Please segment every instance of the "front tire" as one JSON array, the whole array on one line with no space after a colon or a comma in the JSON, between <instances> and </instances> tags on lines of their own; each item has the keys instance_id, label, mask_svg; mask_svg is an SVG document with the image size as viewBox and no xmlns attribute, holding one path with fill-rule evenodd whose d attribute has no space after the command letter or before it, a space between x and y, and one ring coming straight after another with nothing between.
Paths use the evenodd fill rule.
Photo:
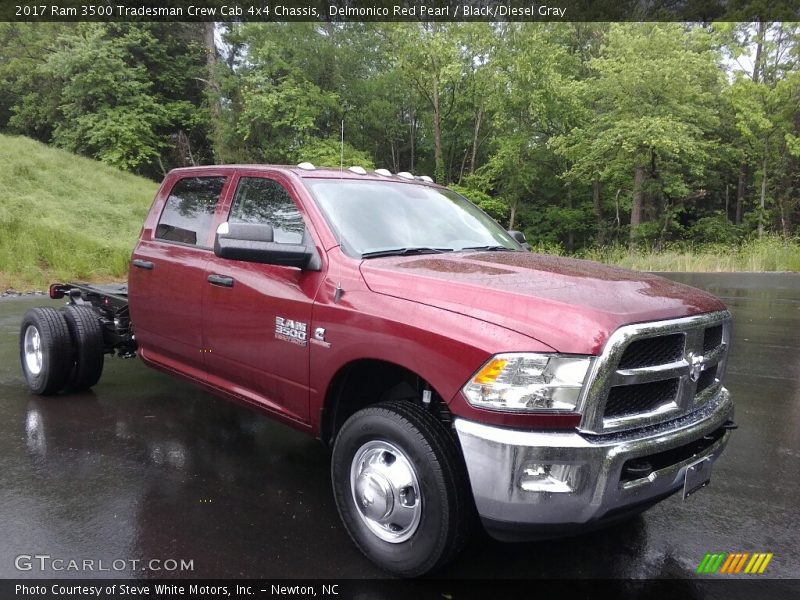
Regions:
<instances>
[{"instance_id":1,"label":"front tire","mask_svg":"<svg viewBox=\"0 0 800 600\"><path fill-rule=\"evenodd\" d=\"M20 330L20 358L24 377L31 392L40 395L50 395L58 393L65 385L70 374L73 362L71 342L66 320L60 311L47 307L28 309L23 318Z\"/></svg>"},{"instance_id":2,"label":"front tire","mask_svg":"<svg viewBox=\"0 0 800 600\"><path fill-rule=\"evenodd\" d=\"M394 574L406 577L420 576L443 566L460 550L472 529L473 515L472 499L462 458L451 433L427 411L409 401L388 401L360 410L348 419L337 435L332 458L332 485L337 508L347 531L361 551L380 567Z\"/></svg>"}]
</instances>

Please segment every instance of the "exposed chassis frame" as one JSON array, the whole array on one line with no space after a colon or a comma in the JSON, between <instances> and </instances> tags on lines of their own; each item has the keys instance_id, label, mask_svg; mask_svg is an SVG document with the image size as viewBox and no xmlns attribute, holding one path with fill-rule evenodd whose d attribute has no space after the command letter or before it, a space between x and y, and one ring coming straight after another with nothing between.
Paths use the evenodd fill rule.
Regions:
<instances>
[{"instance_id":1,"label":"exposed chassis frame","mask_svg":"<svg viewBox=\"0 0 800 600\"><path fill-rule=\"evenodd\" d=\"M55 299L68 298L69 304L87 306L96 312L102 328L104 345L104 353L112 355L116 354L119 358L132 358L136 356L137 344L130 319L126 284L95 286L83 283L75 283L71 282L65 284L57 283L51 284L49 288L49 297Z\"/></svg>"}]
</instances>

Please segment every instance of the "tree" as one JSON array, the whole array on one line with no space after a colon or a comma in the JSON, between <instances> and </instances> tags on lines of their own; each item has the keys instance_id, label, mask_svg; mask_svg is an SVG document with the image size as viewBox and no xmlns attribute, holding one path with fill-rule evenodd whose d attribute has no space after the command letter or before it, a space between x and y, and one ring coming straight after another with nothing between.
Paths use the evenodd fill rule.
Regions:
<instances>
[{"instance_id":1,"label":"tree","mask_svg":"<svg viewBox=\"0 0 800 600\"><path fill-rule=\"evenodd\" d=\"M752 73L739 69L734 74L734 81L726 91L738 136L734 141L736 150L742 158L737 196L736 222L741 224L742 218L747 174L757 172L760 179L758 209L756 214L758 236L763 235L765 220L771 204L777 205L781 230L788 234L791 213L796 205L797 181L789 173L796 162L797 153L793 152L792 139L797 134L800 109L798 81L798 25L760 22L755 24L743 24L731 29L728 50L733 57L739 58L751 44L755 46ZM771 195L773 202L768 202L771 178L777 183Z\"/></svg>"},{"instance_id":2,"label":"tree","mask_svg":"<svg viewBox=\"0 0 800 600\"><path fill-rule=\"evenodd\" d=\"M27 134L120 167L159 177L170 167L201 162L209 148L206 139L207 114L202 108L202 86L198 81L203 62L202 47L198 42L198 27L193 24L132 23L104 24L81 23L77 24L17 24L0 28L0 47L10 54L8 62L1 68L0 96L6 91L9 102L5 112L8 119L0 123L6 130Z\"/></svg>"},{"instance_id":3,"label":"tree","mask_svg":"<svg viewBox=\"0 0 800 600\"><path fill-rule=\"evenodd\" d=\"M53 141L56 145L72 151L92 156L120 168L135 169L156 160L162 147L155 130L166 122L165 110L155 99L144 68L140 65L132 66L125 63L125 48L118 38L107 39L105 28L98 24L86 24L74 33L62 35L58 42L58 47L40 67L42 72L61 83L57 121L53 130Z\"/></svg>"},{"instance_id":4,"label":"tree","mask_svg":"<svg viewBox=\"0 0 800 600\"><path fill-rule=\"evenodd\" d=\"M44 142L50 142L57 117L59 101L59 84L41 71L40 66L52 51L53 41L71 29L70 25L54 23L43 23L36 26L26 23L0 23L0 128L29 136Z\"/></svg>"},{"instance_id":5,"label":"tree","mask_svg":"<svg viewBox=\"0 0 800 600\"><path fill-rule=\"evenodd\" d=\"M546 27L533 27L528 24L508 23L501 32L505 42L495 55L497 79L503 82L489 98L493 118L492 127L496 133L492 143L493 149L485 166L478 170L490 179L493 189L508 201L510 207L509 228L517 227L518 214L524 205L537 206L537 220L541 221L547 204L554 201L564 212L573 210L570 199L558 177L564 167L549 145L551 138L568 130L578 112L574 85L579 63L578 58L559 42L566 30L561 26L549 23ZM575 231L569 227L562 230L567 240Z\"/></svg>"},{"instance_id":6,"label":"tree","mask_svg":"<svg viewBox=\"0 0 800 600\"><path fill-rule=\"evenodd\" d=\"M593 74L582 88L585 101L592 111L590 122L556 139L553 147L571 161L570 175L587 181L628 179L632 199L630 240L637 240L639 227L646 221L651 221L673 203L688 196L693 182L700 180L714 140L714 132L719 123L715 102L723 83L707 34L701 30L688 30L677 24L613 24L601 57L589 61Z\"/></svg>"},{"instance_id":7,"label":"tree","mask_svg":"<svg viewBox=\"0 0 800 600\"><path fill-rule=\"evenodd\" d=\"M405 23L392 29L396 56L405 78L427 104L430 109L431 126L433 139L434 178L441 183L448 181L443 155L443 121L448 118L455 105L455 97L459 93L464 73L461 49L457 43L457 33L462 24L455 23L427 22L425 23Z\"/></svg>"}]
</instances>

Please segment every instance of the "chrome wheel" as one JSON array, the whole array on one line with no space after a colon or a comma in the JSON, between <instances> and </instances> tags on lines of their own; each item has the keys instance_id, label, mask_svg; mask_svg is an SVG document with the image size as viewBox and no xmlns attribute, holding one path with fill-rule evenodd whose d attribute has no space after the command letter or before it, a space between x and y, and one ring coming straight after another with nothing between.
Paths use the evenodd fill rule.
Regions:
<instances>
[{"instance_id":1,"label":"chrome wheel","mask_svg":"<svg viewBox=\"0 0 800 600\"><path fill-rule=\"evenodd\" d=\"M422 492L415 469L404 453L395 446L385 441L370 441L365 444L355 453L350 470L350 484L352 495L360 517L373 533L385 542L400 543L410 538L418 528L422 512Z\"/></svg>"},{"instance_id":2,"label":"chrome wheel","mask_svg":"<svg viewBox=\"0 0 800 600\"><path fill-rule=\"evenodd\" d=\"M24 356L26 369L32 376L38 376L42 370L43 358L41 343L41 338L38 329L30 324L25 331L24 340Z\"/></svg>"}]
</instances>

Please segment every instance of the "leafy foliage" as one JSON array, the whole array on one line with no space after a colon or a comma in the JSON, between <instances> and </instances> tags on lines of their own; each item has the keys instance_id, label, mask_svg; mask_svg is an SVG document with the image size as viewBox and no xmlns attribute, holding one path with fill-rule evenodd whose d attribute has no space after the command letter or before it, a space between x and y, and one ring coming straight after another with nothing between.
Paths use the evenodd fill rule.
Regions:
<instances>
[{"instance_id":1,"label":"leafy foliage","mask_svg":"<svg viewBox=\"0 0 800 600\"><path fill-rule=\"evenodd\" d=\"M117 24L81 23L74 25L56 25L40 28L34 25L0 24L0 37L7 45L24 44L16 49L5 48L14 57L1 68L0 89L9 100L6 126L9 131L27 134L69 150L93 157L116 167L159 176L169 166L181 166L196 162L203 157L206 141L204 131L208 118L200 102L202 91L196 80L204 64L202 48L197 42L191 24Z\"/></svg>"},{"instance_id":2,"label":"leafy foliage","mask_svg":"<svg viewBox=\"0 0 800 600\"><path fill-rule=\"evenodd\" d=\"M449 187L463 196L479 207L490 216L501 224L507 223L509 211L509 207L502 199L493 197L486 193L479 190L455 184Z\"/></svg>"},{"instance_id":3,"label":"leafy foliage","mask_svg":"<svg viewBox=\"0 0 800 600\"><path fill-rule=\"evenodd\" d=\"M507 227L525 230L530 242L573 253L605 244L665 248L681 240L728 243L775 231L788 238L797 234L800 220L800 28L797 23L717 23L710 25L667 23L316 23L158 24L154 23L0 24L0 131L23 134L156 179L171 167L216 162L245 162L341 164L341 123L345 130L344 163L434 175L438 183L451 184Z\"/></svg>"}]
</instances>

